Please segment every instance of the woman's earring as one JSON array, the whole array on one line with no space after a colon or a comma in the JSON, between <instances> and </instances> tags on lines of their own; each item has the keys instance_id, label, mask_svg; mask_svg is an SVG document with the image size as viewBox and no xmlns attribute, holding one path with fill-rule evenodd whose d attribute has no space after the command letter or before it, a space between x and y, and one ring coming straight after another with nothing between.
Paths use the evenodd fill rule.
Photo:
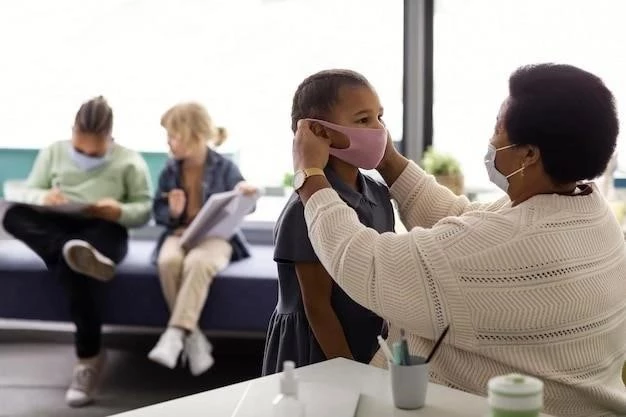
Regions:
<instances>
[{"instance_id":1,"label":"woman's earring","mask_svg":"<svg viewBox=\"0 0 626 417\"><path fill-rule=\"evenodd\" d=\"M524 177L525 175L525 165L526 164L522 163L521 170L521 176Z\"/></svg>"}]
</instances>

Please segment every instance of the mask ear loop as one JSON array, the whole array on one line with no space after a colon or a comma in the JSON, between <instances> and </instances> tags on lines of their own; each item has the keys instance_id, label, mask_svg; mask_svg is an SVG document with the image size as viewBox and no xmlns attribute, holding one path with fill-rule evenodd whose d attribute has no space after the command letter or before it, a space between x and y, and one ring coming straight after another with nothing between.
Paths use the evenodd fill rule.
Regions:
<instances>
[{"instance_id":1,"label":"mask ear loop","mask_svg":"<svg viewBox=\"0 0 626 417\"><path fill-rule=\"evenodd\" d=\"M519 173L521 173L521 176L524 176L524 171L525 167L523 164L522 167L514 171L508 175L506 175L507 180L508 179L515 175Z\"/></svg>"}]
</instances>

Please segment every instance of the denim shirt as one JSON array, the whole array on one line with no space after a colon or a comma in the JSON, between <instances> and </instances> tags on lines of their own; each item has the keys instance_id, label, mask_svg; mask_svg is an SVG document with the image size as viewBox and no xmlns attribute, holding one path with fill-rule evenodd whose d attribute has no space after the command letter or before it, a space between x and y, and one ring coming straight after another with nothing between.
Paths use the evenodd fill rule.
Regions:
<instances>
[{"instance_id":1,"label":"denim shirt","mask_svg":"<svg viewBox=\"0 0 626 417\"><path fill-rule=\"evenodd\" d=\"M170 216L168 200L164 195L174 189L183 189L182 182L182 162L174 159L170 159L161 173L155 196L153 200L153 215L157 224L166 228L160 237L151 260L156 263L160 249L165 239L186 222L185 214L175 219ZM233 190L236 185L244 179L235 163L209 148L205 164L202 188L202 202L206 202L212 194ZM250 256L248 244L243 234L239 230L230 241L233 249L231 261L241 260ZM183 213L186 213L186 208Z\"/></svg>"}]
</instances>

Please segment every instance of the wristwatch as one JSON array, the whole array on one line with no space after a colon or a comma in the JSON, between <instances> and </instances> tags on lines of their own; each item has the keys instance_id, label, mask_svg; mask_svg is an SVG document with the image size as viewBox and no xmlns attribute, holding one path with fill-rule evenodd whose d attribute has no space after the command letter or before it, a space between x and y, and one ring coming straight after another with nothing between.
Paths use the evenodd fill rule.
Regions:
<instances>
[{"instance_id":1,"label":"wristwatch","mask_svg":"<svg viewBox=\"0 0 626 417\"><path fill-rule=\"evenodd\" d=\"M323 170L319 168L307 168L300 170L296 171L293 178L293 187L295 191L298 191L304 184L307 179L312 176L319 176L317 175L326 176Z\"/></svg>"}]
</instances>

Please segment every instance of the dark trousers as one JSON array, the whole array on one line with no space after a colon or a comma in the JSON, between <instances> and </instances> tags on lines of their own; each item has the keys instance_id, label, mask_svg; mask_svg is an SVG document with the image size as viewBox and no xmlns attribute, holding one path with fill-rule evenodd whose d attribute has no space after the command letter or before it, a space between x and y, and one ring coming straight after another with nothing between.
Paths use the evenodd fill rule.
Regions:
<instances>
[{"instance_id":1,"label":"dark trousers","mask_svg":"<svg viewBox=\"0 0 626 417\"><path fill-rule=\"evenodd\" d=\"M67 241L73 239L84 240L117 264L124 258L127 252L128 234L126 229L117 223L76 215L70 215L41 210L25 205L14 205L7 210L3 222L5 230L32 249L45 263L51 274L59 279L65 289L69 299L71 317L76 327L75 338L76 353L79 358L89 358L98 354L101 346L101 328L102 324L101 309L102 297L105 283L78 273L69 268L62 254L62 248Z\"/></svg>"}]
</instances>

